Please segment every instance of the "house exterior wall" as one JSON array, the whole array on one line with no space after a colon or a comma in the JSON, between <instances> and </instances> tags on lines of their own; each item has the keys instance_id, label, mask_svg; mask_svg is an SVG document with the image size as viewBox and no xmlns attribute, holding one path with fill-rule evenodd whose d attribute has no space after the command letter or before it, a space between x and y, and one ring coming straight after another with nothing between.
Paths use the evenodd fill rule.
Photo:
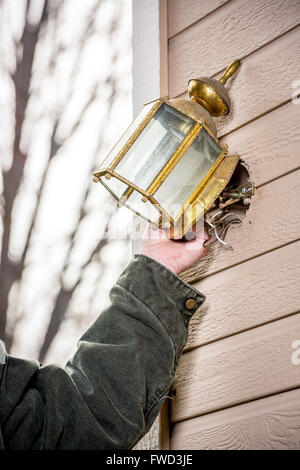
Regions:
<instances>
[{"instance_id":1,"label":"house exterior wall","mask_svg":"<svg viewBox=\"0 0 300 470\"><path fill-rule=\"evenodd\" d=\"M215 243L206 258L180 275L206 295L207 301L191 320L188 342L182 357L175 382L166 426L167 411L165 406L160 420L138 448L157 448L160 433L160 447L174 449L300 449L300 240L300 207L299 203L300 183L300 98L296 98L300 90L300 0L134 0L133 29L137 31L133 44L134 55L145 51L144 60L134 61L134 104L137 109L148 96L146 90L155 97L166 94L171 98L187 96L187 80L201 76L219 77L233 60L241 58L241 67L228 87L232 102L230 115L216 120L219 138L229 146L230 153L237 153L249 164L256 187L256 192L246 218L240 228L230 229L226 239L235 248L232 252ZM151 24L147 19L149 12L157 19ZM152 69L152 74L144 74L141 80L141 72ZM145 21L152 33L145 34Z\"/></svg>"},{"instance_id":2,"label":"house exterior wall","mask_svg":"<svg viewBox=\"0 0 300 470\"><path fill-rule=\"evenodd\" d=\"M300 244L299 240L300 220L299 196L300 192L300 103L296 96L300 91L300 0L232 0L226 1L168 0L168 78L170 98L186 96L187 80L202 75L219 77L229 63L238 58L242 61L240 69L229 86L233 109L228 116L217 120L218 135L229 147L230 153L238 153L249 164L257 189L243 226L228 232L227 241L234 247L233 251L215 245L208 257L182 274L183 279L191 283L208 297L206 302L191 321L188 342L180 363L177 377L172 388L176 394L170 405L169 449L250 449L255 448L300 449L300 366L296 348L300 346Z\"/></svg>"}]
</instances>

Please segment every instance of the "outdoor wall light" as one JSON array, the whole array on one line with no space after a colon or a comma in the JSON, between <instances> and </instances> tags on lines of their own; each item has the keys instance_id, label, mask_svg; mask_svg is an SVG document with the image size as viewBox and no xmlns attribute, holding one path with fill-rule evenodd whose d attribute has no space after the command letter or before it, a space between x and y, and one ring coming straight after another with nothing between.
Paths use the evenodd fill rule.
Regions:
<instances>
[{"instance_id":1,"label":"outdoor wall light","mask_svg":"<svg viewBox=\"0 0 300 470\"><path fill-rule=\"evenodd\" d=\"M94 173L93 181L101 183L118 201L119 206L124 205L151 223L153 227L172 228L173 237L180 238L187 234L191 228L215 203L218 198L220 203L224 205L229 199L239 201L249 196L249 188L241 188L239 195L235 189L236 198L232 198L234 190L227 197L221 194L228 184L240 159L238 155L227 155L227 147L216 138L216 127L212 117L227 115L230 108L230 98L224 85L237 70L240 64L238 60L230 65L219 80L203 77L189 81L189 94L190 100L162 97L144 105L143 109L126 131L109 154L103 161L99 170Z\"/></svg>"}]
</instances>

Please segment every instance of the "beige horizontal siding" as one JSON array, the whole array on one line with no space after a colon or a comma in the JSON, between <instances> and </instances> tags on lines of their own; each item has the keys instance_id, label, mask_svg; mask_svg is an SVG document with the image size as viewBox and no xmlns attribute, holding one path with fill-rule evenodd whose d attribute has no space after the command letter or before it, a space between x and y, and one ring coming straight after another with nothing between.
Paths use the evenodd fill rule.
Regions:
<instances>
[{"instance_id":1,"label":"beige horizontal siding","mask_svg":"<svg viewBox=\"0 0 300 470\"><path fill-rule=\"evenodd\" d=\"M226 239L233 247L232 251L217 243L212 246L208 255L195 265L183 272L180 276L187 281L195 280L225 269L290 243L299 239L300 227L300 205L292 202L300 199L300 169L257 189L246 218L241 227L229 229Z\"/></svg>"},{"instance_id":2,"label":"beige horizontal siding","mask_svg":"<svg viewBox=\"0 0 300 470\"><path fill-rule=\"evenodd\" d=\"M216 119L217 128L219 137L234 131L236 129L271 111L292 99L292 95L295 90L292 87L293 81L298 80L300 75L300 28L299 26L242 61L241 66L231 84L228 86L232 104L230 113L225 117ZM187 93L182 96L187 98Z\"/></svg>"},{"instance_id":3,"label":"beige horizontal siding","mask_svg":"<svg viewBox=\"0 0 300 470\"><path fill-rule=\"evenodd\" d=\"M206 17L182 32L169 41L169 93L171 97L177 96L186 90L188 79L203 75L211 76L221 71L233 60L237 58L242 59L289 30L300 23L300 0L253 0L249 1L241 0L233 0L220 8L213 14Z\"/></svg>"},{"instance_id":4,"label":"beige horizontal siding","mask_svg":"<svg viewBox=\"0 0 300 470\"><path fill-rule=\"evenodd\" d=\"M236 80L233 80L230 89L230 95L232 99L232 108L229 115L218 120L218 135L222 136L243 125L270 111L291 99L294 91L292 84L300 75L300 26L291 31L244 60Z\"/></svg>"},{"instance_id":5,"label":"beige horizontal siding","mask_svg":"<svg viewBox=\"0 0 300 470\"><path fill-rule=\"evenodd\" d=\"M296 312L300 309L300 240L284 247L229 269L203 279L194 286L207 296L207 300L191 320L189 330L189 336L186 348L193 348L259 325L278 319Z\"/></svg>"},{"instance_id":6,"label":"beige horizontal siding","mask_svg":"<svg viewBox=\"0 0 300 470\"><path fill-rule=\"evenodd\" d=\"M175 424L172 430L170 442L170 449L205 449L224 450L228 449L239 450L300 450L300 389L298 389L269 397L254 401L217 412Z\"/></svg>"},{"instance_id":7,"label":"beige horizontal siding","mask_svg":"<svg viewBox=\"0 0 300 470\"><path fill-rule=\"evenodd\" d=\"M198 2L194 0L168 0L169 74L169 97L186 97L187 82L191 77L210 76L218 78L233 59L242 58L242 64L234 79L227 84L232 103L230 115L216 120L219 137L228 144L230 153L237 153L249 164L257 189L246 218L240 228L230 229L226 238L235 250L230 251L218 244L214 245L206 258L182 274L182 278L189 282L197 281L195 286L207 296L206 302L191 320L188 341L172 388L176 390L176 398L170 401L170 449L300 449L300 388L300 367L292 363L292 342L300 337L300 239L300 211L299 207L300 185L299 155L300 143L300 106L292 102L293 85L300 77L300 2L296 0L213 0L209 2Z\"/></svg>"},{"instance_id":8,"label":"beige horizontal siding","mask_svg":"<svg viewBox=\"0 0 300 470\"><path fill-rule=\"evenodd\" d=\"M171 421L176 422L266 396L295 388L300 387L300 366L294 365L292 361L292 344L295 340L300 339L300 313L291 316L195 349L184 354L179 365L178 374L172 388L176 390L175 399L171 401Z\"/></svg>"},{"instance_id":9,"label":"beige horizontal siding","mask_svg":"<svg viewBox=\"0 0 300 470\"><path fill-rule=\"evenodd\" d=\"M168 37L170 38L177 34L181 31L214 11L229 0L205 0L207 1L191 0L186 1L178 0L168 0Z\"/></svg>"},{"instance_id":10,"label":"beige horizontal siding","mask_svg":"<svg viewBox=\"0 0 300 470\"><path fill-rule=\"evenodd\" d=\"M228 146L230 153L238 153L250 166L253 176L255 184L257 187L296 169L300 167L300 158L299 154L300 144L300 105L290 102L271 112L265 115L243 127L227 135L223 140Z\"/></svg>"}]
</instances>

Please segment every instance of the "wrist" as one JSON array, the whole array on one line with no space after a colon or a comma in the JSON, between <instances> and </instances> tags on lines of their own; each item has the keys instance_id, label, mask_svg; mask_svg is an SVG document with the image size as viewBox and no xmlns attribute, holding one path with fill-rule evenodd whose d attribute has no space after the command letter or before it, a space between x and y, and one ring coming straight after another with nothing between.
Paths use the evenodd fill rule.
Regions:
<instances>
[{"instance_id":1,"label":"wrist","mask_svg":"<svg viewBox=\"0 0 300 470\"><path fill-rule=\"evenodd\" d=\"M142 249L141 254L146 256L159 263L163 266L170 270L170 271L176 275L178 275L182 271L176 262L172 261L166 256L162 256L161 254L157 255L152 250Z\"/></svg>"}]
</instances>

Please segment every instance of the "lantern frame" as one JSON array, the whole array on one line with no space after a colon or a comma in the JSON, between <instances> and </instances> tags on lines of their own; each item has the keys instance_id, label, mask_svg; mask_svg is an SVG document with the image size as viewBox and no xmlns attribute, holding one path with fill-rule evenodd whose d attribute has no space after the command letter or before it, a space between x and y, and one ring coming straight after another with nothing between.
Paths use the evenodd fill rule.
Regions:
<instances>
[{"instance_id":1,"label":"lantern frame","mask_svg":"<svg viewBox=\"0 0 300 470\"><path fill-rule=\"evenodd\" d=\"M209 206L224 188L229 180L238 161L239 156L227 156L227 145L222 143L212 132L209 128L203 121L196 117L182 104L178 106L166 97L161 98L148 102L144 106L153 103L153 105L129 137L125 143L109 164L98 171L94 172L94 181L100 181L118 202L119 207L124 205L150 222L154 225L160 226L163 221L163 216L165 216L168 222L174 225L178 224L181 218L187 217L189 227L192 225L204 214L206 206ZM115 170L117 166L122 160L133 145L156 114L163 104L165 104L183 115L187 116L193 121L193 125L189 131L148 186L146 190L125 178ZM174 218L161 205L155 198L155 194L189 148L200 134L203 128L221 149L220 153L204 177L199 183L195 189L188 197ZM158 219L155 224L141 213L131 208L127 203L131 195L135 191L141 194L143 202L150 201L154 206L158 212ZM126 184L127 188L120 197L117 197L109 187L101 178L103 176L107 179L114 177ZM205 188L207 183L212 183L214 187L212 193L210 188L209 197L205 204ZM110 155L126 133L130 125L120 138L106 158ZM219 169L219 174L213 175L223 161L223 163Z\"/></svg>"}]
</instances>

